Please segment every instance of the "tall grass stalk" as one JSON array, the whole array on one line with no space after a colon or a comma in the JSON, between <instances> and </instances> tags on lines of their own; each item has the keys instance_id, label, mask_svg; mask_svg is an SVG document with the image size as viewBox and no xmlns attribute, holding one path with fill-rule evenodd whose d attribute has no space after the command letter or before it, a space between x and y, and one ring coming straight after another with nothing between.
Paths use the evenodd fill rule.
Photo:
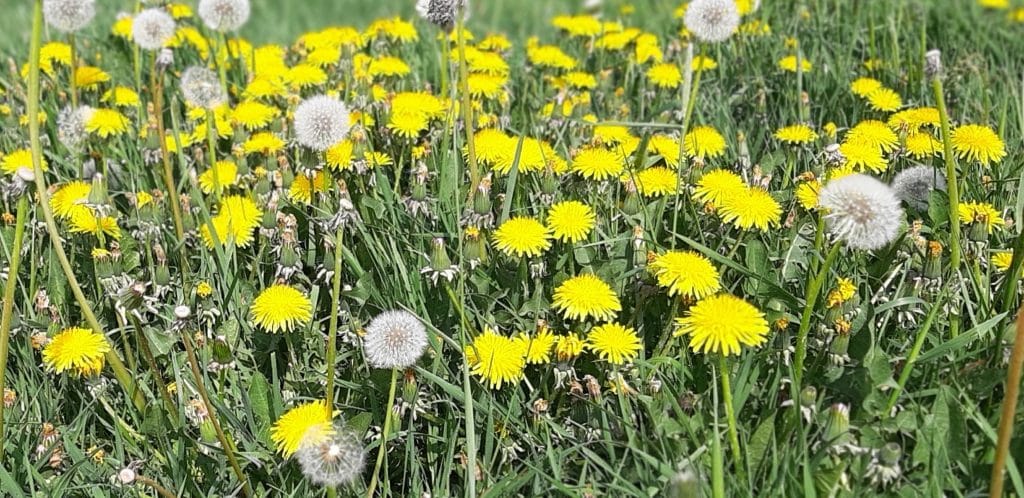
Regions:
<instances>
[{"instance_id":1,"label":"tall grass stalk","mask_svg":"<svg viewBox=\"0 0 1024 498\"><path fill-rule=\"evenodd\" d=\"M20 267L24 233L27 222L27 215L29 208L27 193L22 193L18 200L14 239L10 249L10 256L7 280L5 284L3 297L2 316L0 320L0 396L4 392L6 373L6 369L9 351L9 343L14 301ZM3 461L4 451L4 403L0 401L0 461Z\"/></svg>"}]
</instances>

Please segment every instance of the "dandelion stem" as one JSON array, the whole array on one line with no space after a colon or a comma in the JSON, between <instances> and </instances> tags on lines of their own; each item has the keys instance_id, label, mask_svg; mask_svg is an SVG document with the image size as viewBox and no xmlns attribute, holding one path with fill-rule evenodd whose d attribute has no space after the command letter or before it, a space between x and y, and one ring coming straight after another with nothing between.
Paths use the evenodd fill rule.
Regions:
<instances>
[{"instance_id":1,"label":"dandelion stem","mask_svg":"<svg viewBox=\"0 0 1024 498\"><path fill-rule=\"evenodd\" d=\"M687 45L683 68L684 80L682 87L682 101L683 121L681 125L679 140L679 149L677 159L677 185L672 218L671 232L675 233L677 230L679 214L682 210L683 196L680 192L686 192L683 188L684 182L683 170L685 162L685 137L688 131L691 116L694 108L702 71L697 71L695 76L693 69L693 43ZM673 250L676 246L676 237L672 237L670 245ZM689 201L689 193L685 193L685 200ZM701 50L702 58L704 53L704 46Z\"/></svg>"},{"instance_id":2,"label":"dandelion stem","mask_svg":"<svg viewBox=\"0 0 1024 498\"><path fill-rule=\"evenodd\" d=\"M714 437L712 439L712 494L714 498L725 498L724 473L724 465L720 437L718 418L718 395L717 386L713 385L713 401L715 422L713 426Z\"/></svg>"},{"instance_id":3,"label":"dandelion stem","mask_svg":"<svg viewBox=\"0 0 1024 498\"><path fill-rule=\"evenodd\" d=\"M743 456L740 449L732 396L728 362L725 354L719 354L719 365L721 377L723 400L725 408L728 426L729 438L734 465L739 479L743 484L747 483L746 471Z\"/></svg>"},{"instance_id":4,"label":"dandelion stem","mask_svg":"<svg viewBox=\"0 0 1024 498\"><path fill-rule=\"evenodd\" d=\"M939 113L944 151L943 157L945 162L947 182L947 190L949 199L950 247L950 275L958 275L961 257L960 229L958 216L959 196L959 185L955 158L953 152L949 118L944 97L943 83L939 75L934 75L932 79L932 89Z\"/></svg>"},{"instance_id":5,"label":"dandelion stem","mask_svg":"<svg viewBox=\"0 0 1024 498\"><path fill-rule=\"evenodd\" d=\"M213 109L206 109L207 138L208 152L209 156L208 161L211 175L213 180L214 194L214 198L218 204L220 203L222 188L220 184L216 163L217 163L216 154L217 140L216 117Z\"/></svg>"},{"instance_id":6,"label":"dandelion stem","mask_svg":"<svg viewBox=\"0 0 1024 498\"><path fill-rule=\"evenodd\" d=\"M999 425L996 452L990 482L990 498L998 498L1003 496L1004 469L1006 462L1014 429L1014 422L1022 375L1022 367L1024 367L1024 307L1017 313L1016 335L1009 365ZM1012 274L1006 278L1013 278Z\"/></svg>"},{"instance_id":7,"label":"dandelion stem","mask_svg":"<svg viewBox=\"0 0 1024 498\"><path fill-rule=\"evenodd\" d=\"M897 383L897 387L892 391L887 405L886 412L891 414L907 382L918 357L921 349L939 311L943 306L945 298L945 292L943 292L932 306L923 324L918 330L917 336L905 363L902 369Z\"/></svg>"},{"instance_id":8,"label":"dandelion stem","mask_svg":"<svg viewBox=\"0 0 1024 498\"><path fill-rule=\"evenodd\" d=\"M466 45L464 29L462 7L457 14L459 19L456 26L459 57L459 88L466 139L467 159L470 171L470 186L468 196L469 204L472 205L477 190L481 180L481 176L476 156L475 146L472 102L468 80L468 65L466 57Z\"/></svg>"},{"instance_id":9,"label":"dandelion stem","mask_svg":"<svg viewBox=\"0 0 1024 498\"><path fill-rule=\"evenodd\" d=\"M158 139L164 168L163 174L165 187L168 191L177 240L184 265L187 261L187 255L184 243L184 229L179 194L174 178L169 152L166 141L163 111L163 73L156 68L155 59L154 60L151 76L152 95L157 126Z\"/></svg>"},{"instance_id":10,"label":"dandelion stem","mask_svg":"<svg viewBox=\"0 0 1024 498\"><path fill-rule=\"evenodd\" d=\"M836 243L831 248L824 262L813 279L809 282L805 298L805 303L797 336L794 366L794 379L793 386L797 394L802 388L802 378L807 346L807 339L810 327L811 318L822 287L831 267L838 255L842 244ZM795 395L794 400L798 399Z\"/></svg>"},{"instance_id":11,"label":"dandelion stem","mask_svg":"<svg viewBox=\"0 0 1024 498\"><path fill-rule=\"evenodd\" d=\"M175 494L170 491L165 487L161 485L153 479L139 475L135 475L135 480L144 485L153 488L154 491L163 498L174 498Z\"/></svg>"},{"instance_id":12,"label":"dandelion stem","mask_svg":"<svg viewBox=\"0 0 1024 498\"><path fill-rule=\"evenodd\" d=\"M71 53L70 72L70 88L72 109L77 109L78 105L78 99L77 70L77 52L74 33L68 33L67 38Z\"/></svg>"},{"instance_id":13,"label":"dandelion stem","mask_svg":"<svg viewBox=\"0 0 1024 498\"><path fill-rule=\"evenodd\" d=\"M469 329L469 323L464 308L464 302L457 298L450 285L446 285L446 290L460 317L460 336L461 348L460 353L462 357L463 393L465 401L466 437L467 469L466 475L468 496L475 497L476 465L476 445L474 404L472 394L472 388L469 364L465 354L469 341L466 333ZM460 295L465 296L464 285L464 276L460 280Z\"/></svg>"},{"instance_id":14,"label":"dandelion stem","mask_svg":"<svg viewBox=\"0 0 1024 498\"><path fill-rule=\"evenodd\" d=\"M329 325L329 334L326 353L326 393L325 398L328 409L333 411L334 392L335 362L337 344L338 316L341 299L341 284L344 226L337 229L335 237L334 272L332 280L332 304Z\"/></svg>"},{"instance_id":15,"label":"dandelion stem","mask_svg":"<svg viewBox=\"0 0 1024 498\"><path fill-rule=\"evenodd\" d=\"M396 388L398 376L398 369L393 367L391 378L387 406L384 423L381 434L376 462L367 493L367 498L372 498L375 490L379 481L379 474L385 457L390 428L393 416L394 401L396 393Z\"/></svg>"},{"instance_id":16,"label":"dandelion stem","mask_svg":"<svg viewBox=\"0 0 1024 498\"><path fill-rule=\"evenodd\" d=\"M138 318L130 312L125 313L130 317L132 324L136 331L139 347L152 372L155 382L168 411L172 418L177 419L178 415L175 403L171 398L161 374L157 363L150 347L148 339Z\"/></svg>"},{"instance_id":17,"label":"dandelion stem","mask_svg":"<svg viewBox=\"0 0 1024 498\"><path fill-rule=\"evenodd\" d=\"M24 193L19 198L17 208L17 217L13 242L10 248L10 255L8 274L4 289L2 313L2 319L0 319L0 396L4 392L6 367L8 358L10 333L13 310L13 305L21 260L23 238L27 221L28 203L28 195ZM3 461L4 437L4 403L0 402L0 461Z\"/></svg>"},{"instance_id":18,"label":"dandelion stem","mask_svg":"<svg viewBox=\"0 0 1024 498\"><path fill-rule=\"evenodd\" d=\"M197 358L189 336L189 332L185 330L182 334L182 342L185 347L190 367L198 390L210 420L214 428L218 440L227 458L229 464L243 486L242 492L243 496L252 496L252 490L244 474L235 457L233 443L229 441L220 423L215 409L206 390L203 377L199 367Z\"/></svg>"},{"instance_id":19,"label":"dandelion stem","mask_svg":"<svg viewBox=\"0 0 1024 498\"><path fill-rule=\"evenodd\" d=\"M34 118L39 112L40 88L40 55L42 24L42 0L35 0L32 28L27 111L33 118L28 120L34 175L39 202L53 249L68 282L68 286L72 292L88 325L97 333L105 334L80 286L62 245L61 239L50 204L50 198L42 166L42 151L39 120ZM105 354L105 360L139 413L144 411L146 403L142 393L138 391L131 375L125 367L117 353L112 349Z\"/></svg>"}]
</instances>

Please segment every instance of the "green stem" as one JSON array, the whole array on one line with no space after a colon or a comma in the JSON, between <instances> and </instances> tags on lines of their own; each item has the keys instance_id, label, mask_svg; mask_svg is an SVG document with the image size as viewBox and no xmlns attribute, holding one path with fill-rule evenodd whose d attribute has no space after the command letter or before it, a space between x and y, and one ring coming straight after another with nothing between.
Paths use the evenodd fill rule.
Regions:
<instances>
[{"instance_id":1,"label":"green stem","mask_svg":"<svg viewBox=\"0 0 1024 498\"><path fill-rule=\"evenodd\" d=\"M797 394L802 388L802 378L807 346L807 340L812 316L823 285L830 269L838 255L842 244L838 242L832 246L823 264L814 278L809 284L805 297L805 304L801 319L800 327L797 334L794 369L794 379L793 386ZM799 399L795 395L794 400Z\"/></svg>"},{"instance_id":2,"label":"green stem","mask_svg":"<svg viewBox=\"0 0 1024 498\"><path fill-rule=\"evenodd\" d=\"M932 81L932 89L940 117L941 131L944 150L944 159L946 168L947 190L949 199L950 247L950 268L949 275L958 275L961 258L960 226L958 217L959 195L959 186L955 158L953 152L949 118L944 97L943 83L939 76L933 76Z\"/></svg>"},{"instance_id":3,"label":"green stem","mask_svg":"<svg viewBox=\"0 0 1024 498\"><path fill-rule=\"evenodd\" d=\"M77 63L77 52L74 33L68 33L67 37L70 48L71 55L70 72L70 84L72 109L77 111L78 105L78 88L76 79Z\"/></svg>"},{"instance_id":4,"label":"green stem","mask_svg":"<svg viewBox=\"0 0 1024 498\"><path fill-rule=\"evenodd\" d=\"M214 191L214 198L218 204L220 203L222 188L219 181L219 176L216 163L216 153L218 133L216 126L216 119L214 109L206 109L207 136L208 154L209 155L208 162L213 181Z\"/></svg>"},{"instance_id":5,"label":"green stem","mask_svg":"<svg viewBox=\"0 0 1024 498\"><path fill-rule=\"evenodd\" d=\"M990 498L998 498L1003 496L1004 469L1009 451L1014 429L1014 422L1021 381L1022 371L1024 364L1024 309L1018 311L1016 327L1016 335L1008 369L1005 390L1000 418L996 451L990 482Z\"/></svg>"},{"instance_id":6,"label":"green stem","mask_svg":"<svg viewBox=\"0 0 1024 498\"><path fill-rule=\"evenodd\" d=\"M472 205L477 190L481 180L480 168L477 161L475 147L472 103L468 79L468 65L466 57L466 46L462 8L456 15L459 20L456 25L457 33L457 43L459 55L459 88L466 139L468 161L470 172L470 186L468 196L469 204Z\"/></svg>"},{"instance_id":7,"label":"green stem","mask_svg":"<svg viewBox=\"0 0 1024 498\"><path fill-rule=\"evenodd\" d=\"M923 324L919 329L913 346L902 369L897 383L897 387L891 392L885 413L891 413L897 402L907 382L929 332L939 311L943 306L945 298L945 293L943 292L933 305Z\"/></svg>"},{"instance_id":8,"label":"green stem","mask_svg":"<svg viewBox=\"0 0 1024 498\"><path fill-rule=\"evenodd\" d=\"M335 364L339 308L341 300L341 285L343 242L343 226L337 230L335 238L334 271L332 286L332 302L326 356L326 405L333 411L334 391Z\"/></svg>"},{"instance_id":9,"label":"green stem","mask_svg":"<svg viewBox=\"0 0 1024 498\"><path fill-rule=\"evenodd\" d=\"M136 475L135 480L144 485L153 488L161 498L173 498L176 496L166 488L153 479L139 475Z\"/></svg>"},{"instance_id":10,"label":"green stem","mask_svg":"<svg viewBox=\"0 0 1024 498\"><path fill-rule=\"evenodd\" d=\"M398 368L393 368L390 382L390 386L384 424L382 430L377 457L372 476L371 481L368 487L367 498L373 498L375 490L379 481L379 474L385 457L392 418L398 375Z\"/></svg>"},{"instance_id":11,"label":"green stem","mask_svg":"<svg viewBox=\"0 0 1024 498\"><path fill-rule=\"evenodd\" d=\"M138 318L129 312L125 314L128 315L136 332L140 349L152 372L155 382L169 414L176 420L178 416L176 406L168 391L159 369L158 365L152 352L148 339Z\"/></svg>"},{"instance_id":12,"label":"green stem","mask_svg":"<svg viewBox=\"0 0 1024 498\"><path fill-rule=\"evenodd\" d=\"M89 326L98 334L105 334L80 286L62 245L60 234L50 204L50 197L42 168L42 151L39 120L33 118L39 113L40 87L40 57L42 22L42 0L36 0L33 17L30 59L29 81L27 111L32 118L28 120L34 175L39 202L54 252L67 279L70 288ZM141 392L137 390L132 376L125 367L117 353L112 349L105 354L105 358L116 378L140 414L145 410L146 402Z\"/></svg>"},{"instance_id":13,"label":"green stem","mask_svg":"<svg viewBox=\"0 0 1024 498\"><path fill-rule=\"evenodd\" d=\"M13 242L10 248L11 254L7 279L5 283L2 312L2 319L0 319L0 394L4 393L6 368L8 357L11 321L13 314L13 305L21 260L21 254L25 229L27 223L28 197L24 192L19 198L17 208L17 218ZM0 461L3 461L4 445L4 403L0 402Z\"/></svg>"},{"instance_id":14,"label":"green stem","mask_svg":"<svg viewBox=\"0 0 1024 498\"><path fill-rule=\"evenodd\" d=\"M718 417L718 404L717 387L713 386L713 398L715 423L713 424L712 453L712 496L715 498L725 498L724 471L724 459L722 453Z\"/></svg>"},{"instance_id":15,"label":"green stem","mask_svg":"<svg viewBox=\"0 0 1024 498\"><path fill-rule=\"evenodd\" d=\"M735 415L734 410L729 373L729 366L725 354L719 354L719 364L723 394L723 398L727 419L730 444L734 464L739 480L745 485L747 481L744 459L740 449Z\"/></svg>"},{"instance_id":16,"label":"green stem","mask_svg":"<svg viewBox=\"0 0 1024 498\"><path fill-rule=\"evenodd\" d=\"M678 225L679 214L683 209L681 205L684 201L689 199L689 194L685 193L686 200L682 192L687 192L683 187L684 183L683 168L686 159L685 155L685 138L687 134L699 89L701 77L703 70L694 72L692 68L692 51L688 48L683 70L686 76L685 81L692 80L692 84L684 84L682 89L683 111L684 117L679 136L679 149L677 159L677 185L670 233L675 233ZM671 248L675 250L677 237L673 236L670 243ZM706 47L702 45L700 55L702 62L705 53Z\"/></svg>"}]
</instances>

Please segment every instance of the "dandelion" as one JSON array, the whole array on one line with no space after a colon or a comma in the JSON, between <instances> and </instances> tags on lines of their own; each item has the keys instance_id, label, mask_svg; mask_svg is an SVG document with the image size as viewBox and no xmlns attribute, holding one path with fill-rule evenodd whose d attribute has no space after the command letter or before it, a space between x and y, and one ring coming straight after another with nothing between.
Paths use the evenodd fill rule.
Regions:
<instances>
[{"instance_id":1,"label":"dandelion","mask_svg":"<svg viewBox=\"0 0 1024 498\"><path fill-rule=\"evenodd\" d=\"M892 112L898 110L902 105L902 100L899 94L888 88L883 87L874 90L868 94L866 98L873 110L885 112Z\"/></svg>"},{"instance_id":2,"label":"dandelion","mask_svg":"<svg viewBox=\"0 0 1024 498\"><path fill-rule=\"evenodd\" d=\"M535 219L527 217L513 217L501 225L493 234L495 247L507 255L519 257L530 256L538 256L550 249L552 235L550 229Z\"/></svg>"},{"instance_id":3,"label":"dandelion","mask_svg":"<svg viewBox=\"0 0 1024 498\"><path fill-rule=\"evenodd\" d=\"M727 356L739 354L742 346L755 347L765 343L769 329L763 313L755 307L742 299L729 294L719 294L700 301L690 309L685 317L676 319L677 329L675 336L686 335L690 337L690 347L693 351L705 353L713 352Z\"/></svg>"},{"instance_id":4,"label":"dandelion","mask_svg":"<svg viewBox=\"0 0 1024 498\"><path fill-rule=\"evenodd\" d=\"M296 137L299 143L316 151L322 152L327 150L344 139L349 130L349 114L347 106L337 99L324 95L318 95L305 100L295 110L294 121Z\"/></svg>"},{"instance_id":5,"label":"dandelion","mask_svg":"<svg viewBox=\"0 0 1024 498\"><path fill-rule=\"evenodd\" d=\"M60 219L70 219L75 212L89 209L86 204L92 185L84 181L79 180L65 184L58 188L50 198L50 205L56 217Z\"/></svg>"},{"instance_id":6,"label":"dandelion","mask_svg":"<svg viewBox=\"0 0 1024 498\"><path fill-rule=\"evenodd\" d=\"M887 185L872 177L860 174L852 174L831 181L822 188L819 197L819 205L829 211L826 217L831 232L838 238L843 240L854 249L873 250L883 247L893 240L898 235L903 216L903 211L895 191Z\"/></svg>"},{"instance_id":7,"label":"dandelion","mask_svg":"<svg viewBox=\"0 0 1024 498\"><path fill-rule=\"evenodd\" d=\"M464 352L472 373L478 376L493 389L500 389L503 384L511 384L519 381L522 377L526 362L525 346L522 342L501 335L486 327L482 334L474 338L472 345L466 347Z\"/></svg>"},{"instance_id":8,"label":"dandelion","mask_svg":"<svg viewBox=\"0 0 1024 498\"><path fill-rule=\"evenodd\" d=\"M671 194L675 194L679 188L679 183L678 176L675 170L659 166L654 166L643 170L635 174L632 179L637 190L640 194L646 197L658 197ZM629 178L624 176L627 181Z\"/></svg>"},{"instance_id":9,"label":"dandelion","mask_svg":"<svg viewBox=\"0 0 1024 498\"><path fill-rule=\"evenodd\" d=\"M95 16L95 0L43 0L43 13L47 24L56 30L67 33L76 32L89 24Z\"/></svg>"},{"instance_id":10,"label":"dandelion","mask_svg":"<svg viewBox=\"0 0 1024 498\"><path fill-rule=\"evenodd\" d=\"M185 70L180 79L180 85L182 93L187 103L191 106L206 109L215 109L227 100L217 75L212 71L204 67L192 66Z\"/></svg>"},{"instance_id":11,"label":"dandelion","mask_svg":"<svg viewBox=\"0 0 1024 498\"><path fill-rule=\"evenodd\" d=\"M95 109L88 113L88 118L85 124L85 128L88 132L93 133L102 138L107 138L125 133L128 129L130 122L123 114L115 109Z\"/></svg>"},{"instance_id":12,"label":"dandelion","mask_svg":"<svg viewBox=\"0 0 1024 498\"><path fill-rule=\"evenodd\" d=\"M271 439L275 444L277 451L287 458L296 453L302 446L318 444L328 439L334 432L331 410L326 406L326 401L321 400L301 404L291 409L279 418L271 429Z\"/></svg>"},{"instance_id":13,"label":"dandelion","mask_svg":"<svg viewBox=\"0 0 1024 498\"><path fill-rule=\"evenodd\" d=\"M705 203L709 203L717 207L721 207L726 199L737 195L741 195L749 189L746 183L737 175L733 172L721 169L717 169L704 174L697 183L697 187L694 193L696 198L700 201Z\"/></svg>"},{"instance_id":14,"label":"dandelion","mask_svg":"<svg viewBox=\"0 0 1024 498\"><path fill-rule=\"evenodd\" d=\"M905 149L908 154L916 159L923 159L943 154L944 150L943 143L935 138L930 133L924 132L918 132L907 136L905 140Z\"/></svg>"},{"instance_id":15,"label":"dandelion","mask_svg":"<svg viewBox=\"0 0 1024 498\"><path fill-rule=\"evenodd\" d=\"M575 333L570 333L566 335L557 337L555 344L555 350L557 361L565 362L570 361L580 355L585 347L585 342Z\"/></svg>"},{"instance_id":16,"label":"dandelion","mask_svg":"<svg viewBox=\"0 0 1024 498\"><path fill-rule=\"evenodd\" d=\"M313 431L311 440L301 442L295 454L304 476L315 484L331 487L341 486L353 481L361 475L365 461L365 451L358 436L351 430L339 424L335 424L330 434L323 437L317 437L321 432L319 426Z\"/></svg>"},{"instance_id":17,"label":"dandelion","mask_svg":"<svg viewBox=\"0 0 1024 498\"><path fill-rule=\"evenodd\" d=\"M682 81L682 75L677 65L673 63L660 63L652 66L647 72L647 77L653 84L659 88L668 89L673 89L678 87Z\"/></svg>"},{"instance_id":18,"label":"dandelion","mask_svg":"<svg viewBox=\"0 0 1024 498\"><path fill-rule=\"evenodd\" d=\"M893 180L891 185L898 197L912 207L919 210L927 209L931 192L937 190L945 191L946 187L946 180L944 174L936 168L929 166L915 166L901 171Z\"/></svg>"},{"instance_id":19,"label":"dandelion","mask_svg":"<svg viewBox=\"0 0 1024 498\"><path fill-rule=\"evenodd\" d=\"M877 148L882 152L887 153L896 149L899 145L899 137L886 123L876 120L867 120L859 123L849 130L845 138L846 142L852 142L870 145Z\"/></svg>"},{"instance_id":20,"label":"dandelion","mask_svg":"<svg viewBox=\"0 0 1024 498\"><path fill-rule=\"evenodd\" d=\"M850 90L856 95L863 98L867 98L871 93L884 87L881 82L873 78L865 77L861 77L851 83Z\"/></svg>"},{"instance_id":21,"label":"dandelion","mask_svg":"<svg viewBox=\"0 0 1024 498\"><path fill-rule=\"evenodd\" d=\"M738 28L740 21L740 15L735 2L731 0L695 0L690 2L685 12L684 21L686 28L701 41L715 43L727 40Z\"/></svg>"},{"instance_id":22,"label":"dandelion","mask_svg":"<svg viewBox=\"0 0 1024 498\"><path fill-rule=\"evenodd\" d=\"M780 69L791 72L797 72L797 56L791 55L780 59L777 63ZM804 73L809 73L813 68L813 64L805 58L801 57L800 60L800 70Z\"/></svg>"},{"instance_id":23,"label":"dandelion","mask_svg":"<svg viewBox=\"0 0 1024 498\"><path fill-rule=\"evenodd\" d=\"M208 28L219 32L235 31L247 22L250 15L250 5L249 0L200 0L198 7L198 14Z\"/></svg>"},{"instance_id":24,"label":"dandelion","mask_svg":"<svg viewBox=\"0 0 1024 498\"><path fill-rule=\"evenodd\" d=\"M991 163L999 163L1006 155L1004 143L996 133L988 126L968 124L960 126L953 130L951 134L952 147L957 157L987 166Z\"/></svg>"},{"instance_id":25,"label":"dandelion","mask_svg":"<svg viewBox=\"0 0 1024 498\"><path fill-rule=\"evenodd\" d=\"M58 116L57 129L57 135L60 142L73 151L77 150L88 137L88 131L85 124L90 120L92 109L87 106L80 106L76 108L67 107L62 110Z\"/></svg>"},{"instance_id":26,"label":"dandelion","mask_svg":"<svg viewBox=\"0 0 1024 498\"><path fill-rule=\"evenodd\" d=\"M782 211L781 207L768 192L760 188L749 188L744 192L738 192L726 197L722 202L719 212L724 222L731 223L738 228L745 230L756 228L762 231L766 231L772 226L778 225Z\"/></svg>"},{"instance_id":27,"label":"dandelion","mask_svg":"<svg viewBox=\"0 0 1024 498\"><path fill-rule=\"evenodd\" d=\"M81 376L94 375L99 374L104 364L104 355L112 349L105 336L90 329L73 327L62 331L52 338L43 350L42 357L45 365L59 374L69 370Z\"/></svg>"},{"instance_id":28,"label":"dandelion","mask_svg":"<svg viewBox=\"0 0 1024 498\"><path fill-rule=\"evenodd\" d=\"M571 278L559 285L554 292L552 306L557 310L561 310L565 319L584 320L591 317L599 321L608 321L614 319L617 313L622 309L618 297L612 288L598 277L592 274L583 274Z\"/></svg>"},{"instance_id":29,"label":"dandelion","mask_svg":"<svg viewBox=\"0 0 1024 498\"><path fill-rule=\"evenodd\" d=\"M550 355L557 338L550 331L547 327L539 327L539 331L533 335L523 333L517 336L516 340L520 342L525 351L526 364L541 364L550 362Z\"/></svg>"},{"instance_id":30,"label":"dandelion","mask_svg":"<svg viewBox=\"0 0 1024 498\"><path fill-rule=\"evenodd\" d=\"M860 171L869 170L876 173L884 172L887 167L888 163L881 150L878 146L866 142L854 141L847 141L839 146L839 150L844 160L844 166L849 170L856 170Z\"/></svg>"},{"instance_id":31,"label":"dandelion","mask_svg":"<svg viewBox=\"0 0 1024 498\"><path fill-rule=\"evenodd\" d=\"M162 9L158 8L150 8L143 11L134 16L132 23L132 39L143 49L152 51L161 49L175 36L176 24L172 16Z\"/></svg>"},{"instance_id":32,"label":"dandelion","mask_svg":"<svg viewBox=\"0 0 1024 498\"><path fill-rule=\"evenodd\" d=\"M1004 226L1006 222L1001 216L999 212L990 203L976 202L961 202L958 207L958 216L962 224L977 224L983 227L990 235L996 226Z\"/></svg>"},{"instance_id":33,"label":"dandelion","mask_svg":"<svg viewBox=\"0 0 1024 498\"><path fill-rule=\"evenodd\" d=\"M590 147L582 150L572 159L572 170L578 173L585 178L601 181L610 178L618 176L624 170L624 164L622 158L617 154L603 147Z\"/></svg>"},{"instance_id":34,"label":"dandelion","mask_svg":"<svg viewBox=\"0 0 1024 498\"><path fill-rule=\"evenodd\" d=\"M233 161L218 161L212 168L208 169L199 176L198 182L203 192L207 194L213 193L215 186L219 185L222 189L229 186L234 185L237 180L238 167Z\"/></svg>"},{"instance_id":35,"label":"dandelion","mask_svg":"<svg viewBox=\"0 0 1024 498\"><path fill-rule=\"evenodd\" d=\"M447 32L451 32L454 28L459 10L463 11L464 21L468 19L469 12L468 5L468 0L418 0L416 6L417 13L426 20Z\"/></svg>"},{"instance_id":36,"label":"dandelion","mask_svg":"<svg viewBox=\"0 0 1024 498\"><path fill-rule=\"evenodd\" d=\"M783 127L777 130L774 135L777 139L783 142L796 145L799 144L806 144L812 142L818 138L817 133L807 125L800 124Z\"/></svg>"},{"instance_id":37,"label":"dandelion","mask_svg":"<svg viewBox=\"0 0 1024 498\"><path fill-rule=\"evenodd\" d=\"M620 365L635 359L642 348L640 339L633 328L614 323L610 323L596 326L588 332L586 346L604 360L613 365Z\"/></svg>"},{"instance_id":38,"label":"dandelion","mask_svg":"<svg viewBox=\"0 0 1024 498\"><path fill-rule=\"evenodd\" d=\"M276 284L265 289L253 300L250 311L254 324L271 333L290 332L299 326L309 322L312 318L312 303L302 292L290 286L281 284Z\"/></svg>"},{"instance_id":39,"label":"dandelion","mask_svg":"<svg viewBox=\"0 0 1024 498\"><path fill-rule=\"evenodd\" d=\"M681 296L698 300L718 292L721 287L718 271L706 257L695 252L689 251L670 251L655 257L648 268L656 278L659 286L668 290L669 296Z\"/></svg>"},{"instance_id":40,"label":"dandelion","mask_svg":"<svg viewBox=\"0 0 1024 498\"><path fill-rule=\"evenodd\" d=\"M596 217L592 208L578 201L563 201L552 206L548 214L547 224L556 239L566 242L574 243L584 240L594 228Z\"/></svg>"},{"instance_id":41,"label":"dandelion","mask_svg":"<svg viewBox=\"0 0 1024 498\"><path fill-rule=\"evenodd\" d=\"M428 344L428 339L425 327L415 315L403 310L384 311L376 316L366 327L363 339L364 353L369 364L376 368L394 368L403 369L412 366L422 355Z\"/></svg>"},{"instance_id":42,"label":"dandelion","mask_svg":"<svg viewBox=\"0 0 1024 498\"><path fill-rule=\"evenodd\" d=\"M215 241L220 244L227 244L230 240L238 247L246 247L254 241L253 231L259 224L263 213L252 200L246 197L238 196L229 196L222 199L218 214L212 219L210 225L204 224L200 229L200 233L207 246L213 248Z\"/></svg>"},{"instance_id":43,"label":"dandelion","mask_svg":"<svg viewBox=\"0 0 1024 498\"><path fill-rule=\"evenodd\" d=\"M818 198L821 187L821 184L817 179L802 182L796 187L795 196L800 205L805 209L810 210L815 209L818 205Z\"/></svg>"},{"instance_id":44,"label":"dandelion","mask_svg":"<svg viewBox=\"0 0 1024 498\"><path fill-rule=\"evenodd\" d=\"M726 147L726 143L725 139L715 128L708 126L698 126L689 131L684 138L685 152L688 157L701 159L718 157L724 154Z\"/></svg>"}]
</instances>

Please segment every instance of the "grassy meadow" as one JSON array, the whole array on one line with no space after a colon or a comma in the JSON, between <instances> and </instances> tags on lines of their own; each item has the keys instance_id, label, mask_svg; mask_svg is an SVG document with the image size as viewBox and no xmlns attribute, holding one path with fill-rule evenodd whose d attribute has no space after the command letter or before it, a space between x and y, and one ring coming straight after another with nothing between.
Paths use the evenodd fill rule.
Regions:
<instances>
[{"instance_id":1,"label":"grassy meadow","mask_svg":"<svg viewBox=\"0 0 1024 498\"><path fill-rule=\"evenodd\" d=\"M1024 418L1017 395L1024 358L1024 326L1016 323L1024 271L1024 5L1018 0L742 0L470 1L469 16L418 15L415 0L251 1L251 15L236 17L203 6L248 7L245 0L98 1L92 19L50 7L92 4L86 0L22 0L0 16L0 236L3 302L0 324L0 495L14 497L221 496L630 496L1024 496Z\"/></svg>"}]
</instances>

